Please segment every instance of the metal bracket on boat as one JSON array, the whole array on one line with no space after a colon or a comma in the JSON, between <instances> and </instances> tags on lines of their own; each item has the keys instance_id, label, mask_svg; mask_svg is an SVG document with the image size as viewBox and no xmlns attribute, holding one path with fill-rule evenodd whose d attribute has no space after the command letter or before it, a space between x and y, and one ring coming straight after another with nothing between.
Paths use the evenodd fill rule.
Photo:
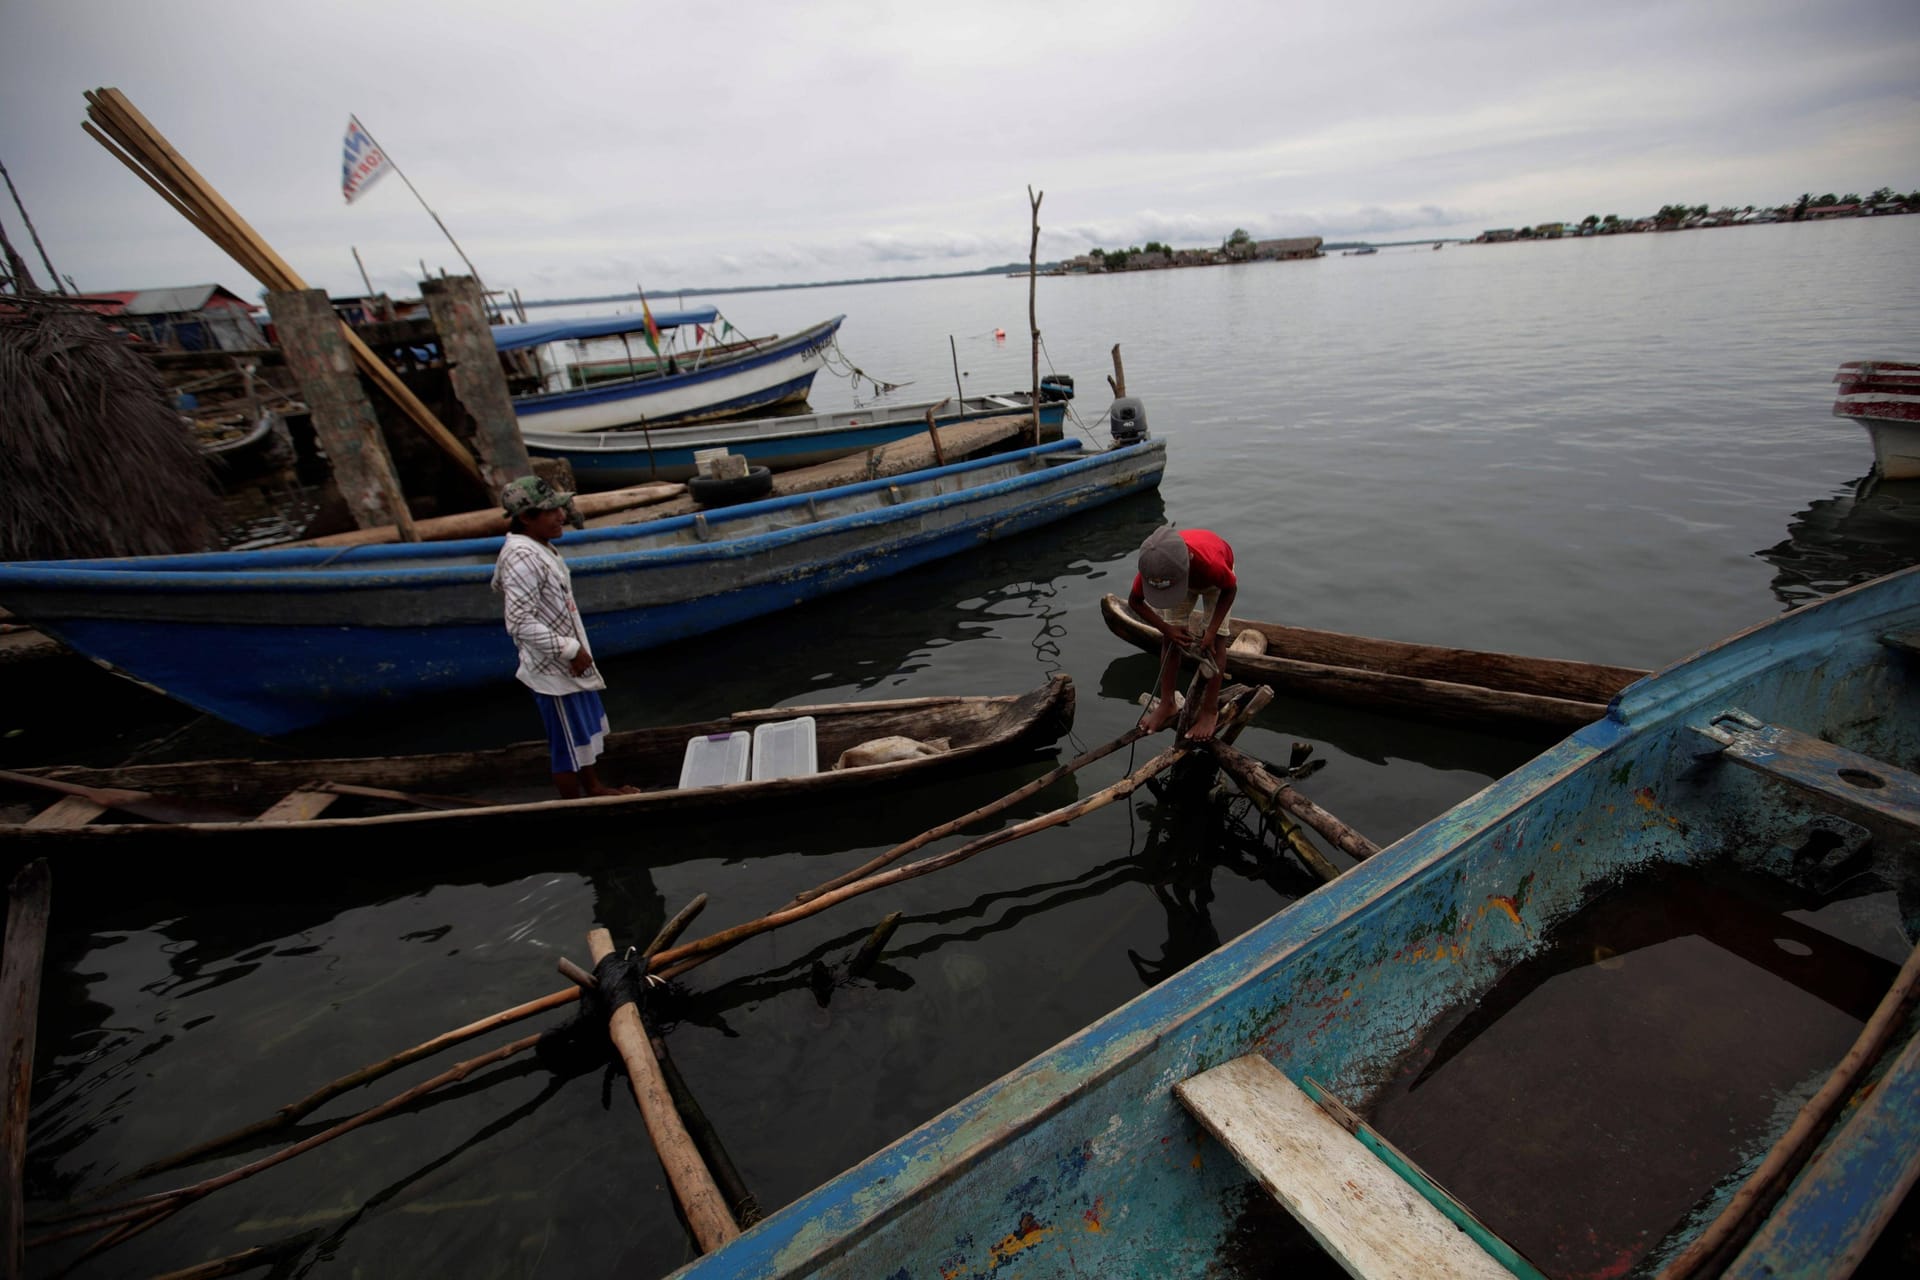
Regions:
<instances>
[{"instance_id":1,"label":"metal bracket on boat","mask_svg":"<svg viewBox=\"0 0 1920 1280\"><path fill-rule=\"evenodd\" d=\"M816 499L813 495L808 495L806 505L806 511L810 522L818 522L821 518Z\"/></svg>"},{"instance_id":2,"label":"metal bracket on boat","mask_svg":"<svg viewBox=\"0 0 1920 1280\"><path fill-rule=\"evenodd\" d=\"M696 537L702 542L712 540L713 534L704 512L694 512L693 517L693 525Z\"/></svg>"},{"instance_id":3,"label":"metal bracket on boat","mask_svg":"<svg viewBox=\"0 0 1920 1280\"><path fill-rule=\"evenodd\" d=\"M1911 656L1920 656L1920 632L1906 632L1885 634L1881 638L1881 643L1887 647Z\"/></svg>"},{"instance_id":4,"label":"metal bracket on boat","mask_svg":"<svg viewBox=\"0 0 1920 1280\"><path fill-rule=\"evenodd\" d=\"M904 501L904 496L897 484L889 484L886 491L887 501L890 505L897 505Z\"/></svg>"},{"instance_id":5,"label":"metal bracket on boat","mask_svg":"<svg viewBox=\"0 0 1920 1280\"><path fill-rule=\"evenodd\" d=\"M1908 828L1920 828L1920 777L1911 772L1814 737L1765 723L1738 709L1718 713L1706 726L1696 726L1694 731L1717 744L1717 755L1854 814L1864 814Z\"/></svg>"},{"instance_id":6,"label":"metal bracket on boat","mask_svg":"<svg viewBox=\"0 0 1920 1280\"><path fill-rule=\"evenodd\" d=\"M1718 754L1741 739L1742 735L1756 733L1766 728L1765 723L1740 709L1730 709L1717 714L1704 726L1693 726L1694 732L1716 744L1704 753L1709 755Z\"/></svg>"}]
</instances>

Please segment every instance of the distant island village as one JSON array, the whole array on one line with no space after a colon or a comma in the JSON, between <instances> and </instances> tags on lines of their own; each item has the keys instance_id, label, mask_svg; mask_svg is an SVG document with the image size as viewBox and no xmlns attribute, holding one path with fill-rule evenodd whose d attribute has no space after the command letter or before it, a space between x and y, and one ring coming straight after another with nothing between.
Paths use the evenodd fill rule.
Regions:
<instances>
[{"instance_id":1,"label":"distant island village","mask_svg":"<svg viewBox=\"0 0 1920 1280\"><path fill-rule=\"evenodd\" d=\"M1884 186L1866 196L1804 193L1797 200L1776 206L1723 206L1667 204L1654 214L1634 218L1589 214L1577 221L1552 221L1530 226L1488 229L1473 237L1430 237L1390 241L1325 241L1319 236L1261 239L1238 227L1216 247L1175 248L1158 240L1123 248L1096 247L1070 259L1038 263L1038 273L1050 276L1082 275L1319 258L1333 254L1358 255L1384 248L1543 241L1626 234L1659 233L1725 227L1920 213L1920 188L1904 195ZM653 296L705 296L994 275L1027 276L1029 263L1014 262L967 271L853 278L767 285L667 288ZM523 301L530 308L632 301L638 294L616 294Z\"/></svg>"}]
</instances>

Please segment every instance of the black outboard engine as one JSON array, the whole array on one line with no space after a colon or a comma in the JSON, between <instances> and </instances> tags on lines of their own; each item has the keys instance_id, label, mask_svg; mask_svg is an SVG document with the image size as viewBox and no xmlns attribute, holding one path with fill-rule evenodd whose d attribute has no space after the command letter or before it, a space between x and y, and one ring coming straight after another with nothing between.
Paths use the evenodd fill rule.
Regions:
<instances>
[{"instance_id":1,"label":"black outboard engine","mask_svg":"<svg viewBox=\"0 0 1920 1280\"><path fill-rule=\"evenodd\" d=\"M1072 400L1075 394L1074 381L1071 375L1052 373L1040 380L1039 397L1041 403L1063 402Z\"/></svg>"},{"instance_id":2,"label":"black outboard engine","mask_svg":"<svg viewBox=\"0 0 1920 1280\"><path fill-rule=\"evenodd\" d=\"M1136 397L1121 397L1114 401L1110 410L1110 428L1113 441L1116 446L1123 447L1140 443L1150 438L1144 407Z\"/></svg>"}]
</instances>

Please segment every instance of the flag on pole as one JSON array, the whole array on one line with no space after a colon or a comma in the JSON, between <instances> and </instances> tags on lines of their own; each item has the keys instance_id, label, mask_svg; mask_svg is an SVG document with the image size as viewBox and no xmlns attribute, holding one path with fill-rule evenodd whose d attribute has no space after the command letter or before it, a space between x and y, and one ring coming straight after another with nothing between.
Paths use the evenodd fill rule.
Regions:
<instances>
[{"instance_id":1,"label":"flag on pole","mask_svg":"<svg viewBox=\"0 0 1920 1280\"><path fill-rule=\"evenodd\" d=\"M377 180L392 168L391 163L354 116L350 115L344 141L342 183L345 200L350 204Z\"/></svg>"},{"instance_id":2,"label":"flag on pole","mask_svg":"<svg viewBox=\"0 0 1920 1280\"><path fill-rule=\"evenodd\" d=\"M657 357L660 351L660 332L651 313L649 305L643 295L641 299L646 330L646 339L650 348Z\"/></svg>"}]
</instances>

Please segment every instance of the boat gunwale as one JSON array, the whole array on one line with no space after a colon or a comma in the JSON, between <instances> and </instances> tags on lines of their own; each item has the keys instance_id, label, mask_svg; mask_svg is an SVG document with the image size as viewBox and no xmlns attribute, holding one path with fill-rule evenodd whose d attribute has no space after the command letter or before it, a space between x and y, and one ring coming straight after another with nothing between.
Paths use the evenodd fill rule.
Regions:
<instances>
[{"instance_id":1,"label":"boat gunwale","mask_svg":"<svg viewBox=\"0 0 1920 1280\"><path fill-rule=\"evenodd\" d=\"M504 536L391 546L196 553L184 556L0 563L0 589L118 591L150 593L361 590L456 585L492 579L493 563L411 565L405 561L496 555ZM568 537L563 552L595 543L663 536L705 523L710 532L727 524L825 501L853 499L877 492L932 483L949 476L1008 466L1016 473L955 490L733 537L721 533L710 541L565 556L574 576L631 571L642 556L649 565L738 559L792 542L917 516L940 507L993 498L1062 475L1072 475L1165 448L1159 440L1088 453L1079 440L1062 440L990 457L835 488L732 506L710 521L701 513L583 531ZM1049 466L1050 455L1068 452L1083 454ZM374 568L363 562L374 557L402 563ZM352 551L368 553L357 563L342 563ZM1017 470L1029 460L1043 464L1031 470ZM276 557L272 565L254 568L266 556Z\"/></svg>"},{"instance_id":2,"label":"boat gunwale","mask_svg":"<svg viewBox=\"0 0 1920 1280\"><path fill-rule=\"evenodd\" d=\"M137 836L149 839L174 835L233 835L325 830L347 831L438 822L442 824L544 813L587 816L618 810L675 812L828 795L912 777L935 776L957 764L1016 749L1057 726L1049 743L1071 729L1077 698L1074 682L1066 673L1055 673L1033 690L1011 695L937 695L906 699L764 708L732 713L723 719L625 731L628 740L666 734L702 736L760 722L810 716L852 721L911 710L962 705L993 706L996 714L975 740L938 754L798 776L692 788L663 788L631 794L518 802L348 817L320 817L291 822L98 822L76 827L30 828L23 823L0 825L0 839L65 842ZM102 770L83 766L48 766L18 772L95 787L136 789L143 769L155 771L230 765L243 769L260 762L233 758ZM468 752L427 753L432 758L495 756L504 759L531 746L544 752L545 744L534 740ZM276 766L364 766L392 756L270 761ZM609 740L609 752L619 747L617 734ZM316 771L314 781L328 781ZM1025 705L1025 714L1010 720Z\"/></svg>"}]
</instances>

